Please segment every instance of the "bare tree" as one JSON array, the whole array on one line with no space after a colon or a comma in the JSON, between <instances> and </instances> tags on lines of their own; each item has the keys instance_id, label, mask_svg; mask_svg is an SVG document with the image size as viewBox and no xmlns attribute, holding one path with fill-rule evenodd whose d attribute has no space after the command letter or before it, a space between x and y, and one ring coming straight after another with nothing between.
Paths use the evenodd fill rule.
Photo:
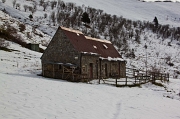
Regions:
<instances>
[{"instance_id":1,"label":"bare tree","mask_svg":"<svg viewBox=\"0 0 180 119\"><path fill-rule=\"evenodd\" d=\"M45 11L48 5L48 3L46 2L44 2L43 5L42 5L44 9L42 10Z\"/></svg>"},{"instance_id":2,"label":"bare tree","mask_svg":"<svg viewBox=\"0 0 180 119\"><path fill-rule=\"evenodd\" d=\"M50 14L52 15L50 16L53 22L54 27L55 25L55 20L56 20L55 16L55 12L54 11Z\"/></svg>"},{"instance_id":3,"label":"bare tree","mask_svg":"<svg viewBox=\"0 0 180 119\"><path fill-rule=\"evenodd\" d=\"M32 13L32 14L37 10L33 8L34 7L29 6L29 11L33 12Z\"/></svg>"},{"instance_id":4,"label":"bare tree","mask_svg":"<svg viewBox=\"0 0 180 119\"><path fill-rule=\"evenodd\" d=\"M2 3L5 3L6 1L7 0L2 0Z\"/></svg>"},{"instance_id":5,"label":"bare tree","mask_svg":"<svg viewBox=\"0 0 180 119\"><path fill-rule=\"evenodd\" d=\"M44 17L45 18L47 18L47 14L45 12Z\"/></svg>"},{"instance_id":6,"label":"bare tree","mask_svg":"<svg viewBox=\"0 0 180 119\"><path fill-rule=\"evenodd\" d=\"M12 0L14 1L12 2L13 4L13 6L14 8L16 4L16 0Z\"/></svg>"},{"instance_id":7,"label":"bare tree","mask_svg":"<svg viewBox=\"0 0 180 119\"><path fill-rule=\"evenodd\" d=\"M16 9L20 10L20 3L17 3L16 5Z\"/></svg>"},{"instance_id":8,"label":"bare tree","mask_svg":"<svg viewBox=\"0 0 180 119\"><path fill-rule=\"evenodd\" d=\"M27 5L22 6L24 7L25 13L27 11L28 7Z\"/></svg>"},{"instance_id":9,"label":"bare tree","mask_svg":"<svg viewBox=\"0 0 180 119\"><path fill-rule=\"evenodd\" d=\"M37 4L35 3L33 3L33 8L35 12L37 9Z\"/></svg>"},{"instance_id":10,"label":"bare tree","mask_svg":"<svg viewBox=\"0 0 180 119\"><path fill-rule=\"evenodd\" d=\"M51 9L53 10L55 6L55 1L51 1Z\"/></svg>"},{"instance_id":11,"label":"bare tree","mask_svg":"<svg viewBox=\"0 0 180 119\"><path fill-rule=\"evenodd\" d=\"M42 6L44 4L44 0L40 0L39 2L41 3L38 5Z\"/></svg>"}]
</instances>

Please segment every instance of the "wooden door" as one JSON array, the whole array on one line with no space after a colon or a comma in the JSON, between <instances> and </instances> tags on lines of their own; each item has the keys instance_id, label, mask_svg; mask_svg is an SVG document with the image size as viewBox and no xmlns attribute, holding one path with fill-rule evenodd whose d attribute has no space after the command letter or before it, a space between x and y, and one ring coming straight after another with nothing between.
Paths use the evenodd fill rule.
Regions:
<instances>
[{"instance_id":1,"label":"wooden door","mask_svg":"<svg viewBox=\"0 0 180 119\"><path fill-rule=\"evenodd\" d=\"M89 69L90 67L89 72L90 79L94 78L93 77L93 63L90 63Z\"/></svg>"}]
</instances>

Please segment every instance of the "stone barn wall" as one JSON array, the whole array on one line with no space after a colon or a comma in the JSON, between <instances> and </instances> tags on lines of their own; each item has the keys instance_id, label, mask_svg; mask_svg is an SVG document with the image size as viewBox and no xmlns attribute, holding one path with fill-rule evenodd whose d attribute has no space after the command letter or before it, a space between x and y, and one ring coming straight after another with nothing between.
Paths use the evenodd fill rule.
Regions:
<instances>
[{"instance_id":1,"label":"stone barn wall","mask_svg":"<svg viewBox=\"0 0 180 119\"><path fill-rule=\"evenodd\" d=\"M99 58L99 56L91 55L83 55L81 61L81 74L87 74L89 78L90 78L96 79L94 78L98 78L98 71L99 73L98 67L98 63L97 65ZM91 70L90 72L91 69L90 66L91 68L91 64L93 69L92 70L92 75L94 76L91 77L90 74Z\"/></svg>"},{"instance_id":2,"label":"stone barn wall","mask_svg":"<svg viewBox=\"0 0 180 119\"><path fill-rule=\"evenodd\" d=\"M48 62L52 62L59 63L60 60L61 62L62 63L70 63L79 65L79 55L78 51L75 50L73 46L70 42L66 36L63 32L62 30L57 30L57 31L54 36L50 43L49 44L49 45L45 51L45 52L42 57L42 64ZM78 57L76 60L75 57Z\"/></svg>"}]
</instances>

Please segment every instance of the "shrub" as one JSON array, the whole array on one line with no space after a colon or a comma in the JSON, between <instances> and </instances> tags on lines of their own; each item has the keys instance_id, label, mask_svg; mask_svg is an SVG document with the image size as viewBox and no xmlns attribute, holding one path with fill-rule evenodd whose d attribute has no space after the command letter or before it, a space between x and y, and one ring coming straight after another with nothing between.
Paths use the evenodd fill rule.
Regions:
<instances>
[{"instance_id":1,"label":"shrub","mask_svg":"<svg viewBox=\"0 0 180 119\"><path fill-rule=\"evenodd\" d=\"M5 42L5 40L1 38L0 39L0 48L6 48L10 45L9 44L8 42Z\"/></svg>"},{"instance_id":2,"label":"shrub","mask_svg":"<svg viewBox=\"0 0 180 119\"><path fill-rule=\"evenodd\" d=\"M34 19L33 18L33 15L31 13L29 16L30 20Z\"/></svg>"},{"instance_id":3,"label":"shrub","mask_svg":"<svg viewBox=\"0 0 180 119\"><path fill-rule=\"evenodd\" d=\"M166 63L170 66L174 66L175 65L171 62Z\"/></svg>"},{"instance_id":4,"label":"shrub","mask_svg":"<svg viewBox=\"0 0 180 119\"><path fill-rule=\"evenodd\" d=\"M23 38L19 35L17 34L17 30L13 27L9 25L7 25L7 29L3 28L4 27L0 28L0 37L5 39L19 44L24 47L26 46L26 44L23 40Z\"/></svg>"},{"instance_id":5,"label":"shrub","mask_svg":"<svg viewBox=\"0 0 180 119\"><path fill-rule=\"evenodd\" d=\"M20 33L21 32L23 32L26 28L27 27L23 24L19 24Z\"/></svg>"}]
</instances>

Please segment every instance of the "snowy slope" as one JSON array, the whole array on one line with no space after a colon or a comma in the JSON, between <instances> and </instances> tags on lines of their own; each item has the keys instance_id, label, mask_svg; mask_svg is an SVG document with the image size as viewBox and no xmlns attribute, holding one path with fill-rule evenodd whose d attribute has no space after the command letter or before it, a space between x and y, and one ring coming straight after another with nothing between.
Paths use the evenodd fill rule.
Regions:
<instances>
[{"instance_id":1,"label":"snowy slope","mask_svg":"<svg viewBox=\"0 0 180 119\"><path fill-rule=\"evenodd\" d=\"M171 42L171 39L167 39L163 40L162 38L158 38L158 36L157 35L147 31L147 32L140 36L142 37L140 41L142 43L138 44L134 43L134 41L133 40L128 41L131 48L135 50L135 56L137 56L133 59L126 59L127 61L127 66L130 67L146 71L146 53L147 55L147 70L153 71L153 67L155 69L159 69L160 71L161 72L170 74L170 77L180 77L180 75L174 73L180 71L180 49L179 51L180 46L176 44L179 42L177 41L175 41L171 43L171 46L168 45L169 42ZM169 67L168 62L170 62L174 64L174 66L170 66ZM146 43L147 47L147 51L144 47ZM148 36L147 40L146 38L146 41L144 36Z\"/></svg>"},{"instance_id":2,"label":"snowy slope","mask_svg":"<svg viewBox=\"0 0 180 119\"><path fill-rule=\"evenodd\" d=\"M46 42L49 42L51 38L49 35L45 34L41 31L35 28L34 28L31 26L23 23L14 18L13 18L7 14L1 11L0 12L0 27L6 29L7 29L8 26L10 26L14 28L15 30L16 28L17 34L18 35L20 35L23 41L27 43L38 43L44 45L48 43ZM25 28L23 31L20 31L20 24L24 24Z\"/></svg>"},{"instance_id":3,"label":"snowy slope","mask_svg":"<svg viewBox=\"0 0 180 119\"><path fill-rule=\"evenodd\" d=\"M79 6L85 5L87 7L89 6L98 9L100 9L109 14L120 16L133 20L149 21L152 22L155 16L158 18L160 24L168 24L172 27L179 27L180 25L180 2L177 0L173 2L143 2L136 0L110 0L112 1L106 0L91 1L81 0L73 0L75 1L69 0L64 0L64 2L72 2ZM53 10L49 7L46 11L43 11L43 7L37 7L37 11L34 13L35 19L34 17L36 23L30 23L32 22L28 20L28 16L32 13L30 12L25 12L23 6L26 5L33 6L33 2L31 1L21 0L17 0L17 3L20 3L20 6L21 10L14 9L13 6L12 1L14 0L9 0L4 3L4 4L0 2L0 9L4 9L4 8L8 11L11 16L18 18L22 21L32 25L34 24L38 24L40 29L45 32L52 35L54 34L56 28L52 27L47 28L47 24L49 24L47 20L45 22L42 18L41 21L38 21L39 17L43 18L45 13L49 16L52 11L56 11L57 10ZM34 2L38 2L35 4L39 4L39 0L38 0ZM49 1L53 1L55 0L51 0ZM27 19L26 20L26 21L23 20Z\"/></svg>"},{"instance_id":4,"label":"snowy slope","mask_svg":"<svg viewBox=\"0 0 180 119\"><path fill-rule=\"evenodd\" d=\"M123 0L119 1L115 0L109 1L103 1L101 0L88 2L83 0L77 0L72 2L75 2L78 6L83 4L86 6L94 7L99 9L103 9L106 13L117 14L118 16L122 15L125 17L135 20L143 20L152 21L155 15L158 17L159 23L169 24L175 27L178 27L180 23L178 16L180 16L180 6L179 8L180 2L143 2L135 0L131 0L127 1ZM146 30L141 36L141 42L142 43L138 44L128 39L129 48L135 50L135 54L136 58L134 59L127 59L124 57L128 62L127 66L139 69L145 70L145 59L146 53L144 47L146 43L148 46L147 52L148 54L148 69L150 70L155 67L166 73L170 73L170 77L180 77L176 72L180 72L180 55L179 46L177 41L174 41L171 43L172 47L168 46L168 42L171 42L171 39L163 39L150 31ZM57 28L57 26L49 26L50 22L42 17L46 12L49 16L52 11L50 7L45 11L43 11L43 8L38 6L37 10L34 14L34 21L31 21L27 16L32 12L24 12L23 5L28 5L32 6L32 1L24 2L24 0L17 0L17 3L21 3L21 10L18 10L12 7L12 1L6 1L5 4L0 2L0 8L3 9L5 8L8 13L14 17L18 18L19 20L31 25L34 26L38 25L38 29L43 31L52 36ZM172 67L167 65L166 60L169 56L171 62L175 63ZM41 43L38 41L42 41L40 37L31 37L34 39L31 41ZM64 2L71 2L73 1L67 0ZM51 39L47 37L45 37L42 39ZM145 37L147 37L147 41L144 41ZM158 13L161 16L157 16ZM27 37L24 34L23 37ZM39 3L38 1L35 2Z\"/></svg>"},{"instance_id":5,"label":"snowy slope","mask_svg":"<svg viewBox=\"0 0 180 119\"><path fill-rule=\"evenodd\" d=\"M40 71L40 61L39 57L43 54L32 51L25 49L14 43L10 42L10 46L8 48L16 50L17 51L8 52L0 50L0 119L17 119L21 118L26 119L90 119L142 119L179 119L180 117L179 111L180 99L179 95L180 87L180 80L170 79L170 82L164 84L167 88L155 86L156 85L148 84L142 85L141 89L138 87L130 88L126 87L122 88L117 88L109 85L101 84L99 85L95 83L91 84L81 83L73 83L61 80L55 80L38 76L37 75Z\"/></svg>"},{"instance_id":6,"label":"snowy slope","mask_svg":"<svg viewBox=\"0 0 180 119\"><path fill-rule=\"evenodd\" d=\"M41 73L41 65L40 58L42 53L35 52L22 47L15 43L9 42L10 46L7 48L11 49L11 53L0 49L0 119L51 119L123 119L179 119L180 117L179 111L180 99L180 80L170 78L170 83L163 83L164 87L160 87L150 84L145 84L140 87L128 88L130 87L118 88L104 84L98 84L93 81L92 84L79 83L75 83L36 76ZM148 31L145 35L150 36L148 40L141 41L142 43L138 45L129 40L131 47L138 51L136 53L137 56L135 60L128 59L129 66L134 65L141 67L144 65L144 60L141 60L145 55L143 51L144 44L147 43L150 47L148 45L148 51L152 57L148 59L148 64L152 65L160 60L157 60L157 52L161 51L158 58L164 57L170 55L176 66L169 68L168 66L168 70L179 70L179 46L172 42L173 47L167 47L168 39L162 42L156 40L157 36ZM0 11L0 18L5 19L0 22L1 26L5 22L14 26L18 29L18 22ZM14 16L18 16L21 20L28 16L22 12L17 10L17 11L7 6L12 6L12 0L6 0L7 5L5 5ZM38 41L39 37L33 34L33 40L39 42L42 40L49 40L49 36L43 34L44 38ZM31 32L32 26L27 26L26 32ZM83 1L75 1L79 4L83 4ZM0 3L0 8L4 8L4 4ZM22 33L21 34L26 40L26 35ZM93 1L94 6L98 3ZM37 14L43 15L40 11ZM165 68L167 65L162 63ZM25 4L23 0L20 3ZM37 30L40 34L42 32ZM44 28L48 28L46 25ZM27 22L32 22L27 20Z\"/></svg>"},{"instance_id":7,"label":"snowy slope","mask_svg":"<svg viewBox=\"0 0 180 119\"><path fill-rule=\"evenodd\" d=\"M141 2L137 0L110 0L112 1L106 0L91 1L81 0L76 0L72 2L76 3L78 5L82 5L83 3L86 7L87 6L93 7L97 9L101 9L105 11L105 12L113 15L114 14L118 16L122 16L125 18L127 18L133 20L137 20L153 21L154 17L156 16L158 19L160 24L169 24L175 27L179 27L180 25L180 3L176 2L177 3L171 2L173 3L153 2ZM71 0L66 0L64 1L71 2L73 1ZM176 17L176 21L175 19Z\"/></svg>"}]
</instances>

